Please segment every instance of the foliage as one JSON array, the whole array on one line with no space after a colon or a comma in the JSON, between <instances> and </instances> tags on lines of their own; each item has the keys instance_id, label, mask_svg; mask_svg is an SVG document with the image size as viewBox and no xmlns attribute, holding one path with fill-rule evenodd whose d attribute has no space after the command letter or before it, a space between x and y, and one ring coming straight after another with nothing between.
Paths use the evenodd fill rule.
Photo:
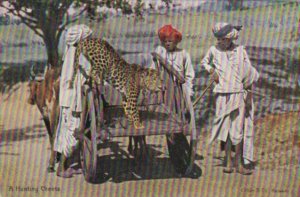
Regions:
<instances>
[{"instance_id":1,"label":"foliage","mask_svg":"<svg viewBox=\"0 0 300 197\"><path fill-rule=\"evenodd\" d=\"M277 72L271 72L270 70L273 66L284 70L285 76L290 73L298 74L297 64L293 63L295 69L287 70L292 65L287 62L297 62L292 59L299 59L299 49L298 20L299 4L295 3L285 5L277 4L240 10L236 11L210 12L203 12L195 10L184 15L178 15L150 14L145 17L144 22L140 21L128 20L126 16L110 18L109 22L98 21L94 21L90 25L94 32L94 37L104 37L117 49L125 54L131 54L127 57L135 57L135 53L148 53L153 51L155 47L160 43L157 37L157 29L165 24L171 24L181 30L184 38L179 46L189 51L195 68L196 74L198 78L204 74L198 65L201 60L211 45L215 44L216 40L211 33L211 28L216 21L229 21L235 24L243 25L243 29L237 42L246 46L257 46L255 47L247 47L247 51L252 61L253 65L257 67L260 72L270 73L276 75ZM44 62L47 57L46 51L41 39L36 36L33 31L21 24L21 25L0 26L0 38L2 39L3 49L1 63L4 72L0 78L0 85L11 84L11 85L28 80L27 70L18 69L18 73L23 73L22 78L25 74L26 80L15 76L22 76L13 72L5 71L4 68L19 67L31 67L30 60L35 61ZM197 79L195 92L200 94L207 81ZM3 76L13 78L13 80L7 79L5 83L2 83L1 78ZM80 18L80 22L87 22L86 18ZM290 95L292 90L288 89L286 95ZM289 86L288 83L282 82L283 86ZM135 24L139 28L133 28ZM271 90L278 90L276 87ZM133 62L135 58L130 58Z\"/></svg>"},{"instance_id":2,"label":"foliage","mask_svg":"<svg viewBox=\"0 0 300 197\"><path fill-rule=\"evenodd\" d=\"M120 7L124 15L125 14L132 14L132 10L131 6L128 1L124 0L123 0Z\"/></svg>"},{"instance_id":3,"label":"foliage","mask_svg":"<svg viewBox=\"0 0 300 197\"><path fill-rule=\"evenodd\" d=\"M170 8L170 4L172 3L172 0L162 0L165 4L168 9Z\"/></svg>"},{"instance_id":4,"label":"foliage","mask_svg":"<svg viewBox=\"0 0 300 197\"><path fill-rule=\"evenodd\" d=\"M235 10L242 9L243 7L243 0L228 0L228 9L231 10Z\"/></svg>"},{"instance_id":5,"label":"foliage","mask_svg":"<svg viewBox=\"0 0 300 197\"><path fill-rule=\"evenodd\" d=\"M143 12L144 2L143 4L142 0L137 0L137 1L134 7L134 11L137 18L142 19L143 17Z\"/></svg>"},{"instance_id":6,"label":"foliage","mask_svg":"<svg viewBox=\"0 0 300 197\"><path fill-rule=\"evenodd\" d=\"M76 22L84 13L92 20L96 18L96 10L98 6L105 6L110 7L116 9L121 9L125 13L130 13L131 8L129 4L126 0L107 0L103 1L89 0L38 0L40 1L32 0L9 0L7 1L0 1L0 6L6 8L8 12L20 18L22 23L29 27L37 35L42 38L45 44L47 52L49 65L50 64L55 67L59 66L58 57L58 48L59 40L63 32L69 24ZM74 14L70 16L69 10L71 7L78 11ZM7 5L6 3L10 3ZM99 19L103 19L103 17Z\"/></svg>"}]
</instances>

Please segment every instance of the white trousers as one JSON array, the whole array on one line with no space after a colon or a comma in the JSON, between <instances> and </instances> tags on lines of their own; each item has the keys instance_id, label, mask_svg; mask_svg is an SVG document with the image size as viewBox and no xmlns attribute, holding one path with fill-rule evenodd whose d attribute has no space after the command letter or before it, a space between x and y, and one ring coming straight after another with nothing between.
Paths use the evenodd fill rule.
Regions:
<instances>
[{"instance_id":1,"label":"white trousers","mask_svg":"<svg viewBox=\"0 0 300 197\"><path fill-rule=\"evenodd\" d=\"M233 145L237 145L243 141L243 158L253 162L254 142L254 126L253 122L254 112L253 105L253 101L251 98L248 104L246 102L247 97L246 93L232 93L230 94L218 94L216 100L216 116L214 119L211 140L210 138L210 143L216 139L226 142L228 136L230 138Z\"/></svg>"}]
</instances>

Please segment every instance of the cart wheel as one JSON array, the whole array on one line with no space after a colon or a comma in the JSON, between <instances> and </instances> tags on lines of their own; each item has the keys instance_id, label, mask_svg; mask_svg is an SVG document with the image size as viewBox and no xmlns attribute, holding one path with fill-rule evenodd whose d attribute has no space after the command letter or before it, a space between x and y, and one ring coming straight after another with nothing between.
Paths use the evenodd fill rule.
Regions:
<instances>
[{"instance_id":1,"label":"cart wheel","mask_svg":"<svg viewBox=\"0 0 300 197\"><path fill-rule=\"evenodd\" d=\"M83 106L83 110L81 118L81 120L85 122L84 127L83 134L81 142L81 147L80 151L81 159L81 163L85 180L88 182L93 182L96 180L97 168L97 145L96 136L97 138L96 131L96 120L94 104L93 96L92 91L87 91L87 96L82 98L84 98L84 100L82 101L87 101L88 102L82 102L86 104Z\"/></svg>"},{"instance_id":2,"label":"cart wheel","mask_svg":"<svg viewBox=\"0 0 300 197\"><path fill-rule=\"evenodd\" d=\"M190 147L186 137L183 133L174 133L172 139L171 139L170 135L167 135L167 144L169 152L170 158L175 168L176 172L182 175L185 173L189 165L190 153Z\"/></svg>"}]
</instances>

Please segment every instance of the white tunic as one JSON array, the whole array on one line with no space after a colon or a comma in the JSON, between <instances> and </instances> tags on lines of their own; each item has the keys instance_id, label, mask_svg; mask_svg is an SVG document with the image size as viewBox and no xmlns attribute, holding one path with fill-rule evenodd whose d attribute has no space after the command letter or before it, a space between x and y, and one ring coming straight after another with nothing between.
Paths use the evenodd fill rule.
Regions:
<instances>
[{"instance_id":1,"label":"white tunic","mask_svg":"<svg viewBox=\"0 0 300 197\"><path fill-rule=\"evenodd\" d=\"M201 66L202 64L208 72L214 66L215 70L219 77L219 83L214 87L214 92L219 93L232 93L243 92L243 90L250 86L253 82L258 80L259 75L255 68L251 64L247 54L243 46L237 46L231 51L222 51L214 46L212 46L207 53L201 62Z\"/></svg>"},{"instance_id":2,"label":"white tunic","mask_svg":"<svg viewBox=\"0 0 300 197\"><path fill-rule=\"evenodd\" d=\"M254 117L253 101L246 89L251 87L252 84L258 80L259 75L255 68L251 64L246 52L243 46L237 46L231 51L222 51L214 46L212 46L207 53L201 62L201 64L208 71L212 68L214 68L219 77L219 83L215 86L214 91L216 94L216 115L214 119L212 135L210 142L212 142L215 138L226 142L228 134L234 146L243 140L244 144L243 157L251 161L253 160L253 141L254 137L253 126L253 115Z\"/></svg>"},{"instance_id":3,"label":"white tunic","mask_svg":"<svg viewBox=\"0 0 300 197\"><path fill-rule=\"evenodd\" d=\"M167 51L164 47L160 46L158 46L155 50L156 53L160 55L170 64L175 68L175 70L179 72L180 73L182 73L185 79L185 85L187 88L190 96L192 96L194 92L193 91L193 82L195 75L194 69L193 67L189 53L188 53L184 50L180 50L173 52L167 52Z\"/></svg>"}]
</instances>

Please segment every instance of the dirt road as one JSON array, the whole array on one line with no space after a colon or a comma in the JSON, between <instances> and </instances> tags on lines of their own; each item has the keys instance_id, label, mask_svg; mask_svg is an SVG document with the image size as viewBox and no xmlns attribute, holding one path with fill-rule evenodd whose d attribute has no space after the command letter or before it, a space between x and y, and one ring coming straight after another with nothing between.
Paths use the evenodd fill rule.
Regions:
<instances>
[{"instance_id":1,"label":"dirt road","mask_svg":"<svg viewBox=\"0 0 300 197\"><path fill-rule=\"evenodd\" d=\"M132 158L128 158L127 151L127 138L115 138L110 147L104 148L106 155L99 155L98 167L105 169L105 177L99 177L98 183L92 184L85 181L83 175L77 175L69 179L58 178L54 173L49 174L46 169L49 156L49 144L47 134L39 113L36 107L26 104L27 92L26 84L19 84L11 92L1 96L0 101L1 106L0 113L0 196L4 197L29 196L126 196L139 196L226 196L297 196L299 192L299 160L297 165L292 164L271 168L263 168L258 165L252 176L245 176L234 173L225 175L222 171L223 158L216 142L212 147L207 144L209 136L202 136L199 142L196 161L197 169L201 169L202 173L200 177L195 179L180 177L176 174L168 156L165 136L158 136L148 137L147 140L151 156L147 164L139 166L132 165ZM299 147L294 147L293 153L299 156Z\"/></svg>"}]
</instances>

